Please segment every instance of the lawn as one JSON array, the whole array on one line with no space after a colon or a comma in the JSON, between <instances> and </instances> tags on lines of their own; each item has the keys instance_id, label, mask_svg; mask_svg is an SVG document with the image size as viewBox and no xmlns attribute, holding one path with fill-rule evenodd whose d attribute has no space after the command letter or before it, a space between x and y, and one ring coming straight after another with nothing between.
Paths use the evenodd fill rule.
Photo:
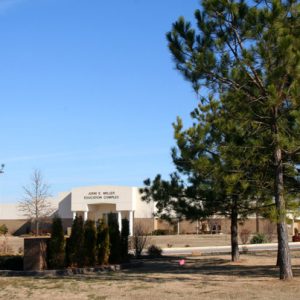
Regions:
<instances>
[{"instance_id":1,"label":"lawn","mask_svg":"<svg viewBox=\"0 0 300 300\"><path fill-rule=\"evenodd\" d=\"M276 259L275 254L265 253L253 255L242 255L240 263L231 263L228 256L211 256L187 257L185 266L179 266L178 258L166 258L155 260L145 260L141 267L134 269L97 275L77 275L73 277L58 277L44 278L22 277L0 277L0 299L73 299L153 299L157 300L170 299L244 299L298 299L300 294L300 252L293 252L294 277L294 281L284 282L278 280L278 269L274 266Z\"/></svg>"}]
</instances>

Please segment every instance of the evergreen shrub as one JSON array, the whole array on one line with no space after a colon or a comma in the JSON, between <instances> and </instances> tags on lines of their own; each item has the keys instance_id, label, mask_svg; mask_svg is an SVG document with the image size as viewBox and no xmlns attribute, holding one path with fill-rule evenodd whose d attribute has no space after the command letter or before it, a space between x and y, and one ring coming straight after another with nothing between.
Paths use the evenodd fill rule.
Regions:
<instances>
[{"instance_id":1,"label":"evergreen shrub","mask_svg":"<svg viewBox=\"0 0 300 300\"><path fill-rule=\"evenodd\" d=\"M124 218L126 219L122 219L122 223L121 238L121 257L122 261L127 261L128 259L128 246L129 228L129 223L128 219Z\"/></svg>"},{"instance_id":2,"label":"evergreen shrub","mask_svg":"<svg viewBox=\"0 0 300 300\"><path fill-rule=\"evenodd\" d=\"M59 216L55 216L52 221L51 236L51 237L48 242L47 252L47 256L48 266L50 268L56 269L64 267L65 261L65 244L63 227L61 218Z\"/></svg>"},{"instance_id":3,"label":"evergreen shrub","mask_svg":"<svg viewBox=\"0 0 300 300\"><path fill-rule=\"evenodd\" d=\"M110 251L109 262L112 263L119 263L121 260L121 240L117 215L113 213L109 213L111 214L108 214L108 226L109 230L110 246Z\"/></svg>"},{"instance_id":4,"label":"evergreen shrub","mask_svg":"<svg viewBox=\"0 0 300 300\"><path fill-rule=\"evenodd\" d=\"M9 255L5 256L0 256L0 270L23 270L23 256L19 255Z\"/></svg>"},{"instance_id":5,"label":"evergreen shrub","mask_svg":"<svg viewBox=\"0 0 300 300\"><path fill-rule=\"evenodd\" d=\"M81 216L77 217L77 215L73 222L72 226L71 235L67 243L67 257L69 265L72 266L82 267L84 265L83 244L84 236L83 219Z\"/></svg>"},{"instance_id":6,"label":"evergreen shrub","mask_svg":"<svg viewBox=\"0 0 300 300\"><path fill-rule=\"evenodd\" d=\"M2 224L0 227L0 235L6 235L8 233L8 229L6 225L7 224Z\"/></svg>"},{"instance_id":7,"label":"evergreen shrub","mask_svg":"<svg viewBox=\"0 0 300 300\"><path fill-rule=\"evenodd\" d=\"M83 245L84 265L87 266L94 266L96 262L96 250L97 238L96 231L95 222L91 220L87 220L84 225L84 232Z\"/></svg>"},{"instance_id":8,"label":"evergreen shrub","mask_svg":"<svg viewBox=\"0 0 300 300\"><path fill-rule=\"evenodd\" d=\"M250 241L250 244L258 244L267 243L267 238L264 234L260 233L258 233L254 235Z\"/></svg>"},{"instance_id":9,"label":"evergreen shrub","mask_svg":"<svg viewBox=\"0 0 300 300\"><path fill-rule=\"evenodd\" d=\"M110 245L109 230L107 226L103 220L99 220L97 226L97 240L96 244L97 258L98 264L102 265L106 265L109 263L110 249Z\"/></svg>"},{"instance_id":10,"label":"evergreen shrub","mask_svg":"<svg viewBox=\"0 0 300 300\"><path fill-rule=\"evenodd\" d=\"M147 251L149 256L156 258L161 256L162 254L162 249L159 247L155 245L152 245L148 247Z\"/></svg>"},{"instance_id":11,"label":"evergreen shrub","mask_svg":"<svg viewBox=\"0 0 300 300\"><path fill-rule=\"evenodd\" d=\"M170 235L169 230L157 229L155 230L153 230L151 234L154 235L169 235L169 233Z\"/></svg>"}]
</instances>

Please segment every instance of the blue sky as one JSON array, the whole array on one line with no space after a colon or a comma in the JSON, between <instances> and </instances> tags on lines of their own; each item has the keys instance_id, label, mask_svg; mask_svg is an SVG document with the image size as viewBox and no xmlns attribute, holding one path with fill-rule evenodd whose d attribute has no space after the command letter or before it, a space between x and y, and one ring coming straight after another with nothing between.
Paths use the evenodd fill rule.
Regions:
<instances>
[{"instance_id":1,"label":"blue sky","mask_svg":"<svg viewBox=\"0 0 300 300\"><path fill-rule=\"evenodd\" d=\"M160 173L166 176L173 171L169 150L174 145L172 125L178 114L188 121L190 111L197 105L196 97L191 87L174 68L165 37L173 22L181 15L192 21L195 8L199 7L198 0L8 0L0 0L0 62L1 136L0 163L5 163L5 173L0 176L0 202L13 202L22 198L22 186L27 185L34 168L41 170L54 195L61 191L67 191L74 187L90 185L126 185L141 186L144 179Z\"/></svg>"}]
</instances>

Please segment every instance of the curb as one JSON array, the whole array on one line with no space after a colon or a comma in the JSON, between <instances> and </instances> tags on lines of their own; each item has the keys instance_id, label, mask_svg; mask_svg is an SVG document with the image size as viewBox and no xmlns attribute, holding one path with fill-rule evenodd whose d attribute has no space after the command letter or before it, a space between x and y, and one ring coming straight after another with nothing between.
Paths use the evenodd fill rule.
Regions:
<instances>
[{"instance_id":1,"label":"curb","mask_svg":"<svg viewBox=\"0 0 300 300\"><path fill-rule=\"evenodd\" d=\"M208 246L206 247L189 247L167 248L163 248L163 255L190 255L194 256L198 255L221 254L231 253L231 246ZM271 251L277 251L278 243L266 243L264 244L253 244L239 245L239 252L242 253L256 252ZM289 242L289 246L290 250L300 250L300 242Z\"/></svg>"}]
</instances>

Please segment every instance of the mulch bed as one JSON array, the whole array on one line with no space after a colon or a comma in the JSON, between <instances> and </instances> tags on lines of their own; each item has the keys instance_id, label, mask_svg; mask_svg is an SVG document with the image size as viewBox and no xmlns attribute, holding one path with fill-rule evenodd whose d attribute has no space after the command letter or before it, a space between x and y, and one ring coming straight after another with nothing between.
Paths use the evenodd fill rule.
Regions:
<instances>
[{"instance_id":1,"label":"mulch bed","mask_svg":"<svg viewBox=\"0 0 300 300\"><path fill-rule=\"evenodd\" d=\"M143 262L139 261L131 262L120 264L101 266L96 267L74 268L68 268L56 270L32 270L28 271L18 270L19 271L13 270L0 270L0 276L36 276L40 277L55 276L61 276L84 275L93 275L106 273L111 272L115 272L126 269L136 268L142 266Z\"/></svg>"}]
</instances>

